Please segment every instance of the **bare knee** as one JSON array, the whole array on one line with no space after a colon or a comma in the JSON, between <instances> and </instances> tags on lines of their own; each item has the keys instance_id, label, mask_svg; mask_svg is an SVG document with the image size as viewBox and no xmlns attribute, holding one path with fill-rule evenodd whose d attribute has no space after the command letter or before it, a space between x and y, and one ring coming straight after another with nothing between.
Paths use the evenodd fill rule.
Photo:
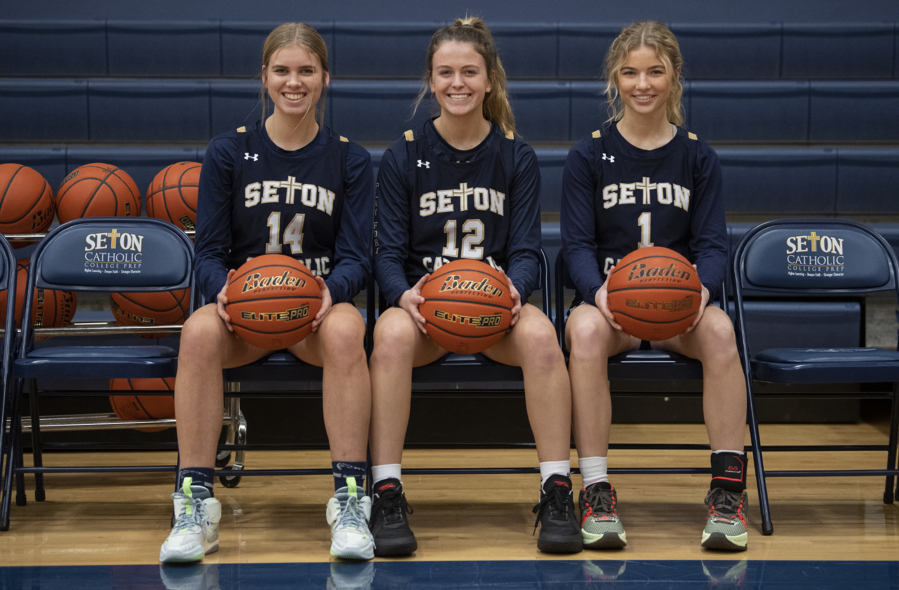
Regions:
<instances>
[{"instance_id":1,"label":"bare knee","mask_svg":"<svg viewBox=\"0 0 899 590\"><path fill-rule=\"evenodd\" d=\"M406 362L413 356L417 339L416 328L411 318L403 317L398 313L382 316L375 325L374 336L374 347L371 361L373 365L377 364L388 365L400 362Z\"/></svg>"},{"instance_id":2,"label":"bare knee","mask_svg":"<svg viewBox=\"0 0 899 590\"><path fill-rule=\"evenodd\" d=\"M518 336L527 346L526 358L537 368L543 371L550 371L558 367L565 367L564 357L558 342L556 333L548 319L543 318L539 320L535 319L517 327L524 332Z\"/></svg>"},{"instance_id":3,"label":"bare knee","mask_svg":"<svg viewBox=\"0 0 899 590\"><path fill-rule=\"evenodd\" d=\"M569 351L572 358L587 360L603 361L610 356L610 350L615 338L614 328L598 312L594 314L576 316L569 320L566 327Z\"/></svg>"},{"instance_id":4,"label":"bare knee","mask_svg":"<svg viewBox=\"0 0 899 590\"><path fill-rule=\"evenodd\" d=\"M365 325L361 316L357 313L337 314L330 315L322 325L318 332L322 348L322 353L325 358L332 357L338 357L343 362L357 362L364 361L365 355L364 345Z\"/></svg>"},{"instance_id":5,"label":"bare knee","mask_svg":"<svg viewBox=\"0 0 899 590\"><path fill-rule=\"evenodd\" d=\"M736 343L735 333L733 325L728 317L721 314L715 314L704 328L702 335L702 345L704 360L720 363L733 362L739 358Z\"/></svg>"},{"instance_id":6,"label":"bare knee","mask_svg":"<svg viewBox=\"0 0 899 590\"><path fill-rule=\"evenodd\" d=\"M231 337L217 313L208 313L204 307L186 320L183 326L180 337L179 366L183 363L191 364L197 362L207 363L216 362L221 366L222 358L222 350L225 343L225 339Z\"/></svg>"}]
</instances>

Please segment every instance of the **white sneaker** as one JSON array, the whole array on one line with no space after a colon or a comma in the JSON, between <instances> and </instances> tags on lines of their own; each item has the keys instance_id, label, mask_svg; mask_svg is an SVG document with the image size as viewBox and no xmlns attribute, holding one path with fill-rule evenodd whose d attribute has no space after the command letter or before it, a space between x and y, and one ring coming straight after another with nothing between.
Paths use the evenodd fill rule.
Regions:
<instances>
[{"instance_id":1,"label":"white sneaker","mask_svg":"<svg viewBox=\"0 0 899 590\"><path fill-rule=\"evenodd\" d=\"M218 528L221 517L221 503L209 495L208 490L201 486L191 486L192 478L184 478L182 491L171 494L174 501L176 522L169 536L161 546L160 555L160 562L189 562L201 560L206 554L219 550L218 537Z\"/></svg>"},{"instance_id":2,"label":"white sneaker","mask_svg":"<svg viewBox=\"0 0 899 590\"><path fill-rule=\"evenodd\" d=\"M374 540L367 523L371 515L371 499L364 494L364 490L357 488L353 477L348 477L347 486L339 489L329 501L327 505L326 516L327 521L331 528L332 542L330 552L332 556L348 559L361 559L366 560L374 558Z\"/></svg>"}]
</instances>

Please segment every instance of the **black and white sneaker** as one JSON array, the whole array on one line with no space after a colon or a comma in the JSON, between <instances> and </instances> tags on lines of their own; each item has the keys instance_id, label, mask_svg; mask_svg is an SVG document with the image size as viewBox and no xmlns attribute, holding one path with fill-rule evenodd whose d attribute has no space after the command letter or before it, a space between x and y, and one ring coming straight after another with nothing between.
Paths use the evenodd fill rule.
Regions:
<instances>
[{"instance_id":1,"label":"black and white sneaker","mask_svg":"<svg viewBox=\"0 0 899 590\"><path fill-rule=\"evenodd\" d=\"M379 557L411 555L417 548L417 542L408 522L407 515L413 513L412 507L406 501L401 482L393 477L376 483L373 492L373 502L371 513L370 529L375 541L374 555Z\"/></svg>"},{"instance_id":2,"label":"black and white sneaker","mask_svg":"<svg viewBox=\"0 0 899 590\"><path fill-rule=\"evenodd\" d=\"M537 545L540 551L548 553L574 553L582 551L583 543L574 505L571 478L560 475L553 475L546 481L541 492L540 502L534 507L533 512L537 514L535 529L540 525L540 532Z\"/></svg>"}]
</instances>

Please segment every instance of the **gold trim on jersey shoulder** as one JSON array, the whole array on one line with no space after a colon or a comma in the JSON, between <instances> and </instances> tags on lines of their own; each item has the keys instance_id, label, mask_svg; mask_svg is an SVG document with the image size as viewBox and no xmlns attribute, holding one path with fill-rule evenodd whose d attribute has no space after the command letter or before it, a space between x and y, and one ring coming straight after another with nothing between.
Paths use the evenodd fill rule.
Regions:
<instances>
[{"instance_id":1,"label":"gold trim on jersey shoulder","mask_svg":"<svg viewBox=\"0 0 899 590\"><path fill-rule=\"evenodd\" d=\"M412 130L408 130L404 132L404 136L407 141L414 141L414 134Z\"/></svg>"},{"instance_id":2,"label":"gold trim on jersey shoulder","mask_svg":"<svg viewBox=\"0 0 899 590\"><path fill-rule=\"evenodd\" d=\"M244 126L242 126L236 129L237 133L245 133L246 131L246 127Z\"/></svg>"},{"instance_id":3,"label":"gold trim on jersey shoulder","mask_svg":"<svg viewBox=\"0 0 899 590\"><path fill-rule=\"evenodd\" d=\"M512 131L507 131L505 135L506 138L512 140L510 139L514 139L514 132Z\"/></svg>"},{"instance_id":4,"label":"gold trim on jersey shoulder","mask_svg":"<svg viewBox=\"0 0 899 590\"><path fill-rule=\"evenodd\" d=\"M593 132L592 135L593 138L597 138L601 137L601 131L599 130L597 130Z\"/></svg>"},{"instance_id":5,"label":"gold trim on jersey shoulder","mask_svg":"<svg viewBox=\"0 0 899 590\"><path fill-rule=\"evenodd\" d=\"M340 136L340 141L343 142L347 142L348 144L349 140L346 137L342 136Z\"/></svg>"},{"instance_id":6,"label":"gold trim on jersey shoulder","mask_svg":"<svg viewBox=\"0 0 899 590\"><path fill-rule=\"evenodd\" d=\"M698 139L697 135L691 132L688 132L688 137L693 140L698 140Z\"/></svg>"}]
</instances>

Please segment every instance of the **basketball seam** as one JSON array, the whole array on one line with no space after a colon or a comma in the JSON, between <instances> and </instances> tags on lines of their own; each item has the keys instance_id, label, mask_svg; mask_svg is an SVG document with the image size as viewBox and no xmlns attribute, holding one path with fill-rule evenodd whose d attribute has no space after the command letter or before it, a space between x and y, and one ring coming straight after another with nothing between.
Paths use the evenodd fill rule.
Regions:
<instances>
[{"instance_id":1,"label":"basketball seam","mask_svg":"<svg viewBox=\"0 0 899 590\"><path fill-rule=\"evenodd\" d=\"M684 291L701 294L701 289L698 289L687 287L663 285L647 286L630 285L613 289L607 289L608 294L624 291L662 290L667 291Z\"/></svg>"},{"instance_id":2,"label":"basketball seam","mask_svg":"<svg viewBox=\"0 0 899 590\"><path fill-rule=\"evenodd\" d=\"M479 301L469 301L457 299L431 298L426 298L425 304L434 302L455 303L463 304L480 305L502 309L507 311L511 311L512 307L507 307L499 304Z\"/></svg>"},{"instance_id":3,"label":"basketball seam","mask_svg":"<svg viewBox=\"0 0 899 590\"><path fill-rule=\"evenodd\" d=\"M507 327L488 334L462 334L451 331L436 324L429 322L428 325L447 334L461 338L467 339L484 338L493 336L504 333L509 329Z\"/></svg>"},{"instance_id":4,"label":"basketball seam","mask_svg":"<svg viewBox=\"0 0 899 590\"><path fill-rule=\"evenodd\" d=\"M612 313L638 322L648 324L653 324L664 325L678 323L688 319L696 315L697 312L693 312L681 318L667 321L643 319L618 311Z\"/></svg>"}]
</instances>

